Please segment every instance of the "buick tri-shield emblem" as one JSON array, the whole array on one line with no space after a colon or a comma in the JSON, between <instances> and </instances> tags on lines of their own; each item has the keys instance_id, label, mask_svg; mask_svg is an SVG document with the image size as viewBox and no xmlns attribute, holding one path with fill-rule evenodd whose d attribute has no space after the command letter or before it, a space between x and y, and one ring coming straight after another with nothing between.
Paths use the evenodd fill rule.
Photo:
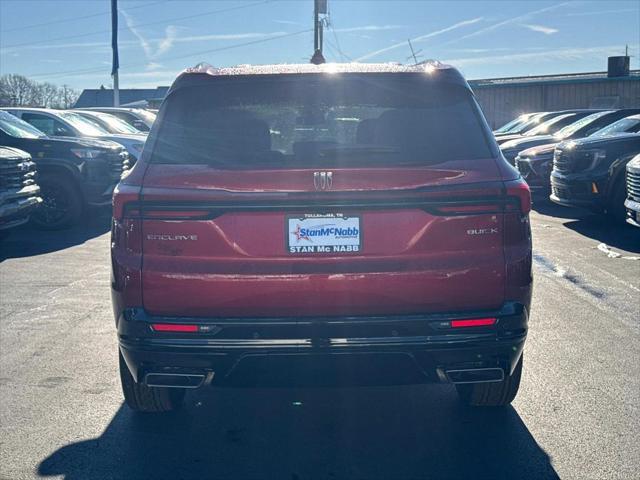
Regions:
<instances>
[{"instance_id":1,"label":"buick tri-shield emblem","mask_svg":"<svg viewBox=\"0 0 640 480\"><path fill-rule=\"evenodd\" d=\"M313 178L315 190L330 190L332 187L332 172L318 171L320 172L314 172Z\"/></svg>"}]
</instances>

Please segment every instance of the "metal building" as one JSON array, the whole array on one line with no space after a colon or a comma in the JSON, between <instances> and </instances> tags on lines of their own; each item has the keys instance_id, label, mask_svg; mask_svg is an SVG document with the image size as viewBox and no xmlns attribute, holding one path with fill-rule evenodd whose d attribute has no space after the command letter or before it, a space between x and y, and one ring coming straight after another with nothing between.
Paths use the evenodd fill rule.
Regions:
<instances>
[{"instance_id":1,"label":"metal building","mask_svg":"<svg viewBox=\"0 0 640 480\"><path fill-rule=\"evenodd\" d=\"M475 80L469 82L492 128L496 128L525 112L549 111L578 108L625 108L640 107L640 70L632 70L625 76L609 77L607 72L599 72L572 74Z\"/></svg>"},{"instance_id":2,"label":"metal building","mask_svg":"<svg viewBox=\"0 0 640 480\"><path fill-rule=\"evenodd\" d=\"M119 89L120 102L120 106L125 107L146 107L157 108L165 96L169 88L168 86L161 86L151 89ZM84 89L73 108L102 107L113 107L114 97L113 89L99 88L101 89Z\"/></svg>"}]
</instances>

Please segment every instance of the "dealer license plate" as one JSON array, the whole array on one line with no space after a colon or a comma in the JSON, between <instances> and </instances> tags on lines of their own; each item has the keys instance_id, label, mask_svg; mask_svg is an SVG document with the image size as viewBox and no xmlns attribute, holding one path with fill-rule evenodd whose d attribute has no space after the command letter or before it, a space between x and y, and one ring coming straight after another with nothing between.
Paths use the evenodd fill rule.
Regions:
<instances>
[{"instance_id":1,"label":"dealer license plate","mask_svg":"<svg viewBox=\"0 0 640 480\"><path fill-rule=\"evenodd\" d=\"M286 220L287 231L286 236L287 241L286 248L290 254L308 253L357 253L361 251L362 245L361 220L360 216L349 216L342 214L305 214L300 216L288 216Z\"/></svg>"}]
</instances>

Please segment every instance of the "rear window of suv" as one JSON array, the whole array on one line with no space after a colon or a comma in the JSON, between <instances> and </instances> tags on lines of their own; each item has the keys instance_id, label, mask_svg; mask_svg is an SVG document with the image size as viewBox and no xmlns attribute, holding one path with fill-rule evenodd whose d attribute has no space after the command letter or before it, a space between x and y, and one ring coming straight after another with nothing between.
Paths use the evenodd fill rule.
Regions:
<instances>
[{"instance_id":1,"label":"rear window of suv","mask_svg":"<svg viewBox=\"0 0 640 480\"><path fill-rule=\"evenodd\" d=\"M171 94L163 106L160 128L151 158L151 162L178 164L207 164L223 169L298 168L327 166L398 165L427 165L458 160L470 160L493 157L487 126L470 91L461 86L409 78L350 77L338 75L308 76L300 78L237 78L212 80L209 85L185 87Z\"/></svg>"}]
</instances>

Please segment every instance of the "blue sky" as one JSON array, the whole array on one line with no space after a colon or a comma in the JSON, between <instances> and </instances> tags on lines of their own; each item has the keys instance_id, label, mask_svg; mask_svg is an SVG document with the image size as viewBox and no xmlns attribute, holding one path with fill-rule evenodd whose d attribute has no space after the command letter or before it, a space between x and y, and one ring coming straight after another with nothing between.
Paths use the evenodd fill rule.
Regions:
<instances>
[{"instance_id":1,"label":"blue sky","mask_svg":"<svg viewBox=\"0 0 640 480\"><path fill-rule=\"evenodd\" d=\"M329 0L331 27L325 32L325 55L329 61L355 60L368 62L389 61L406 62L410 52L407 42L410 38L423 59L433 58L446 61L460 68L468 79L605 70L607 55L623 54L625 45L629 45L633 68L639 68L640 42L640 2L636 1L446 1ZM169 84L181 70L202 61L217 66L251 63L306 62L312 52L313 39L311 31L313 0L259 1L119 0L121 88L150 87ZM111 62L109 0L0 0L0 73L21 73L36 80L69 85L75 88L94 88L111 83L110 66Z\"/></svg>"}]
</instances>

